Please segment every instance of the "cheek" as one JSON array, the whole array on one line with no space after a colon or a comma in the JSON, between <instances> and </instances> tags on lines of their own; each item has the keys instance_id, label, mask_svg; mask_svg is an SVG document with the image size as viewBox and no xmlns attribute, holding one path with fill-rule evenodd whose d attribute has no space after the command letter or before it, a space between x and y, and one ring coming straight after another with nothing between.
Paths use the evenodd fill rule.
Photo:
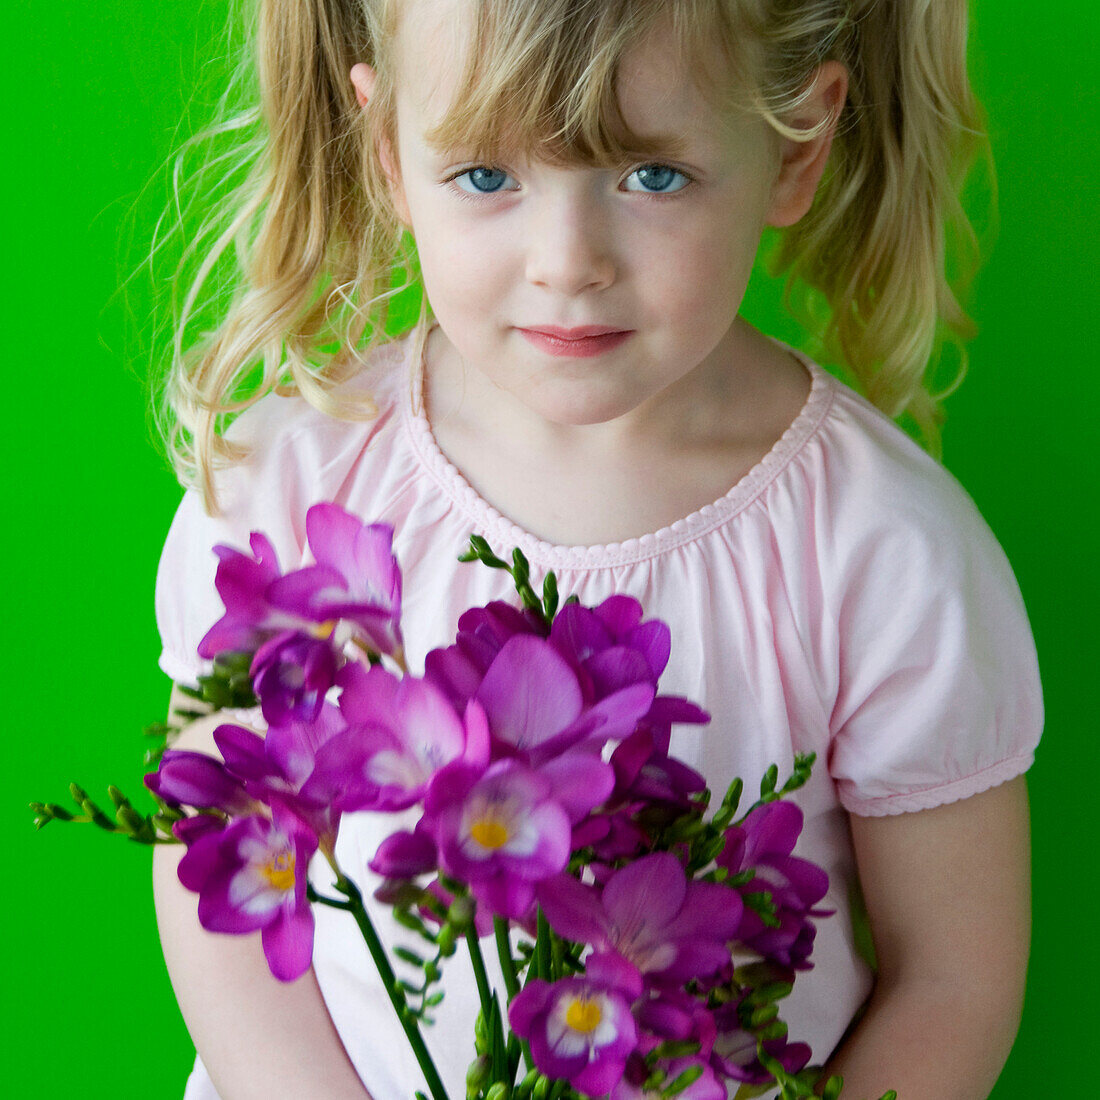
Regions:
<instances>
[{"instance_id":1,"label":"cheek","mask_svg":"<svg viewBox=\"0 0 1100 1100\"><path fill-rule=\"evenodd\" d=\"M476 306L482 309L488 300L499 299L507 279L507 256L502 242L497 242L495 235L470 219L452 216L426 218L414 223L422 273L429 299L438 311L444 300L453 307Z\"/></svg>"},{"instance_id":2,"label":"cheek","mask_svg":"<svg viewBox=\"0 0 1100 1100\"><path fill-rule=\"evenodd\" d=\"M705 326L708 316L713 316L715 325L727 324L739 306L753 263L758 242L746 226L715 226L711 224L698 227L692 226L667 238L659 254L650 257L648 267L656 274L652 281L654 287L660 287L660 295L654 295L653 307L671 315L694 315L699 323Z\"/></svg>"}]
</instances>

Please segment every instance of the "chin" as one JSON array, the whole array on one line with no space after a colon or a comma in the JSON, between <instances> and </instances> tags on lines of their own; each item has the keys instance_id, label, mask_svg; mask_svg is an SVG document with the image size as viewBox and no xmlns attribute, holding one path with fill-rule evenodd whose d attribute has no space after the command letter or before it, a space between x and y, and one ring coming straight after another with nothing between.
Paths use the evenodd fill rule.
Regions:
<instances>
[{"instance_id":1,"label":"chin","mask_svg":"<svg viewBox=\"0 0 1100 1100\"><path fill-rule=\"evenodd\" d=\"M562 394L553 399L548 395L527 395L524 402L530 410L547 422L566 427L582 427L609 423L625 415L637 407L638 402L620 399L616 400L606 395L581 394L573 395Z\"/></svg>"}]
</instances>

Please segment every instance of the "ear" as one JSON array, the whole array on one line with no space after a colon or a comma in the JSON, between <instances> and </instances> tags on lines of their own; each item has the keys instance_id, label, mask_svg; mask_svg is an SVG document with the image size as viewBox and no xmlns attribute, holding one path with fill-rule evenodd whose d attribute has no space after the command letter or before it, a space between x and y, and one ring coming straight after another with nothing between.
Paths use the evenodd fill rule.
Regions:
<instances>
[{"instance_id":1,"label":"ear","mask_svg":"<svg viewBox=\"0 0 1100 1100\"><path fill-rule=\"evenodd\" d=\"M389 185L390 195L399 218L407 226L410 222L408 208L400 178L395 153L390 143L384 139L379 141L377 150L381 164ZM350 77L359 106L364 109L369 101L375 84L376 74L372 67L364 63L357 63L350 71Z\"/></svg>"},{"instance_id":2,"label":"ear","mask_svg":"<svg viewBox=\"0 0 1100 1100\"><path fill-rule=\"evenodd\" d=\"M361 108L367 106L375 81L375 72L372 67L364 63L357 63L350 71L350 78L353 85L358 103Z\"/></svg>"},{"instance_id":3,"label":"ear","mask_svg":"<svg viewBox=\"0 0 1100 1100\"><path fill-rule=\"evenodd\" d=\"M773 186L771 202L766 219L768 225L782 227L794 224L809 210L824 169L847 93L849 73L838 61L827 61L818 68L811 86L811 94L791 123L801 128L812 126L823 120L829 120L826 128L817 138L801 143L788 139L782 139L780 168Z\"/></svg>"}]
</instances>

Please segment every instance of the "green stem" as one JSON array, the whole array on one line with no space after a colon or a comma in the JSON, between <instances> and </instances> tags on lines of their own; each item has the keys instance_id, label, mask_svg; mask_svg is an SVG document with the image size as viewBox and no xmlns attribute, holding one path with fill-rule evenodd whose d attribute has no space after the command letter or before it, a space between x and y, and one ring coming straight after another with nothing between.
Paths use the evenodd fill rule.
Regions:
<instances>
[{"instance_id":1,"label":"green stem","mask_svg":"<svg viewBox=\"0 0 1100 1100\"><path fill-rule=\"evenodd\" d=\"M509 1005L519 990L519 982L514 960L511 953L507 921L499 917L494 917L494 930L497 949L501 964Z\"/></svg>"},{"instance_id":2,"label":"green stem","mask_svg":"<svg viewBox=\"0 0 1100 1100\"><path fill-rule=\"evenodd\" d=\"M466 937L485 1020L488 1025L490 1019L492 999L492 992L489 985L487 974L475 924L472 921L466 931Z\"/></svg>"},{"instance_id":3,"label":"green stem","mask_svg":"<svg viewBox=\"0 0 1100 1100\"><path fill-rule=\"evenodd\" d=\"M494 917L494 933L507 993L509 1006L520 988L514 959L511 952L507 921L499 917ZM528 1071L533 1068L533 1062L528 1043L520 1041L516 1035L510 1032L508 1042L509 1064L514 1074L521 1053Z\"/></svg>"},{"instance_id":4,"label":"green stem","mask_svg":"<svg viewBox=\"0 0 1100 1100\"><path fill-rule=\"evenodd\" d=\"M536 957L538 968L538 976L544 980L549 981L554 980L551 964L550 927L540 905L537 911Z\"/></svg>"},{"instance_id":5,"label":"green stem","mask_svg":"<svg viewBox=\"0 0 1100 1100\"><path fill-rule=\"evenodd\" d=\"M334 866L336 874L336 888L349 898L349 910L357 922L385 988L423 1074L433 1100L448 1100L447 1093L418 1027L416 1020L403 993L398 986L395 974L363 903L361 894L356 885Z\"/></svg>"}]
</instances>

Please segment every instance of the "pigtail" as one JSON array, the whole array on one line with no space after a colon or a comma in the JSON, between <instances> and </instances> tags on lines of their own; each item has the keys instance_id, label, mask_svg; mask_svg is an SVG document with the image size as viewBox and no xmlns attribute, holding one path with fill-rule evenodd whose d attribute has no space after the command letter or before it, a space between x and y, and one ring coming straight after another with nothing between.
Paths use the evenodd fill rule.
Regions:
<instances>
[{"instance_id":1,"label":"pigtail","mask_svg":"<svg viewBox=\"0 0 1100 1100\"><path fill-rule=\"evenodd\" d=\"M833 56L846 64L850 74L849 95L815 204L801 221L785 231L767 265L773 275L789 270L784 299L820 337L820 355L849 368L866 396L890 416L909 415L932 453L939 453L940 401L962 379L968 358L965 343L977 333L955 290L965 298L981 259L978 241L960 199L960 191L978 154L984 152L994 186L996 182L981 108L971 93L966 66L967 16L965 0L852 0L846 7L824 38L818 23L816 63ZM958 343L960 363L952 384L934 393L932 380L945 337ZM831 311L823 325L810 300L795 304L796 279L823 295Z\"/></svg>"},{"instance_id":2,"label":"pigtail","mask_svg":"<svg viewBox=\"0 0 1100 1100\"><path fill-rule=\"evenodd\" d=\"M354 372L365 347L382 328L400 230L395 217L380 216L376 192L386 190L376 171L371 181L364 177L365 150L371 145L369 125L357 103L347 74L357 61L373 61L372 34L361 0L261 0L254 38L261 111L234 117L211 132L228 132L240 149L242 135L253 134L247 173L208 219L186 257L198 268L178 309L173 361L166 389L171 412L168 438L178 475L201 490L208 510L217 510L213 476L218 465L244 457L221 433L231 416L272 391L301 394L330 415L372 416L376 410L365 397L357 406L335 396L334 387ZM219 313L210 332L193 334L214 308Z\"/></svg>"}]
</instances>

